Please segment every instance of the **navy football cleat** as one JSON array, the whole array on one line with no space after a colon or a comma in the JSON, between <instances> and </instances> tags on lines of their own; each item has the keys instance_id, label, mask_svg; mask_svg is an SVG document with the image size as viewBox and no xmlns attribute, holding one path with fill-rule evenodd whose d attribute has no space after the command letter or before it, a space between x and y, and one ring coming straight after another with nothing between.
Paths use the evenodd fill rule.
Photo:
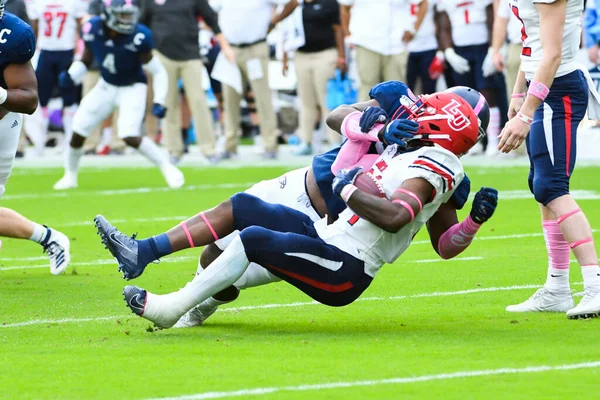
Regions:
<instances>
[{"instance_id":1,"label":"navy football cleat","mask_svg":"<svg viewBox=\"0 0 600 400\"><path fill-rule=\"evenodd\" d=\"M123 291L123 295L127 305L131 310L134 313L139 316L142 316L144 312L146 302L147 294L146 290L142 289L138 287L129 285L125 287Z\"/></svg>"},{"instance_id":2,"label":"navy football cleat","mask_svg":"<svg viewBox=\"0 0 600 400\"><path fill-rule=\"evenodd\" d=\"M119 271L123 273L124 278L128 280L137 278L143 273L147 264L140 265L138 257L138 245L134 234L131 238L120 232L105 219L101 214L94 218L95 225L102 242L105 246L116 259L119 265Z\"/></svg>"}]
</instances>

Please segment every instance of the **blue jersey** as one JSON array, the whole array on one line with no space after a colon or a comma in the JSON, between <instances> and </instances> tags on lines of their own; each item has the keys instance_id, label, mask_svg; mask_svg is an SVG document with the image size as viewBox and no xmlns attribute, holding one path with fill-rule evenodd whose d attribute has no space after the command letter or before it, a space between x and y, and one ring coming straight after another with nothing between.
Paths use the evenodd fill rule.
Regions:
<instances>
[{"instance_id":1,"label":"blue jersey","mask_svg":"<svg viewBox=\"0 0 600 400\"><path fill-rule=\"evenodd\" d=\"M99 67L102 78L108 83L117 86L128 86L137 83L146 83L146 78L140 58L140 54L151 52L153 48L152 32L145 26L138 23L132 34L128 35L119 34L112 38L108 36L103 21L101 17L94 17L87 22L82 29L82 35L87 49L91 51Z\"/></svg>"},{"instance_id":2,"label":"blue jersey","mask_svg":"<svg viewBox=\"0 0 600 400\"><path fill-rule=\"evenodd\" d=\"M34 33L31 27L13 14L5 12L3 16L0 20L0 69L2 73L0 75L0 86L7 89L6 83L4 77L4 71L6 67L12 64L22 64L30 61L35 52L36 45L36 41Z\"/></svg>"}]
</instances>

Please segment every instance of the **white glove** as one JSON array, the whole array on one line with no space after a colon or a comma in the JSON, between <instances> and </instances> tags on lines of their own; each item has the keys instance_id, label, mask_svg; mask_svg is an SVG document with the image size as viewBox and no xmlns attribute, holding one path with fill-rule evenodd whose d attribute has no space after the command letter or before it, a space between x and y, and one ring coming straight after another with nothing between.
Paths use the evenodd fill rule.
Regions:
<instances>
[{"instance_id":1,"label":"white glove","mask_svg":"<svg viewBox=\"0 0 600 400\"><path fill-rule=\"evenodd\" d=\"M466 73L470 71L469 62L464 58L455 53L454 48L447 48L444 52L445 58L455 72L461 75Z\"/></svg>"},{"instance_id":2,"label":"white glove","mask_svg":"<svg viewBox=\"0 0 600 400\"><path fill-rule=\"evenodd\" d=\"M484 60L482 67L482 72L484 77L488 77L496 73L497 71L494 64L493 59L493 49L490 47Z\"/></svg>"}]
</instances>

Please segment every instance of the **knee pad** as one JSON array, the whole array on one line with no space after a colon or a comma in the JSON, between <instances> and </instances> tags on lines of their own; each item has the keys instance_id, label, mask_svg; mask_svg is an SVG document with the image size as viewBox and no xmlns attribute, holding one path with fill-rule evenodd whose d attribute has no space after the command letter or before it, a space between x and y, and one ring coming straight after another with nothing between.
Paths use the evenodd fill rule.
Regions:
<instances>
[{"instance_id":1,"label":"knee pad","mask_svg":"<svg viewBox=\"0 0 600 400\"><path fill-rule=\"evenodd\" d=\"M536 175L533 179L532 187L535 200L545 206L554 199L569 194L569 182L567 178L563 179L556 177L541 175Z\"/></svg>"}]
</instances>

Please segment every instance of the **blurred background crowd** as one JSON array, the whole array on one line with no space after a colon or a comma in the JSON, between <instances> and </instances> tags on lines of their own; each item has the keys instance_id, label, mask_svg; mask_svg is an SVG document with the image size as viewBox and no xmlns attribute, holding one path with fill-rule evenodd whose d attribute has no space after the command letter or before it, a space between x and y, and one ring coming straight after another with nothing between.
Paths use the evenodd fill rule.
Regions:
<instances>
[{"instance_id":1,"label":"blurred background crowd","mask_svg":"<svg viewBox=\"0 0 600 400\"><path fill-rule=\"evenodd\" d=\"M174 163L179 162L191 148L200 152L207 163L215 164L239 157L239 145L253 145L266 160L279 158L281 144L291 145L295 154L308 155L327 150L341 142L341 136L327 129L324 120L330 110L342 104L368 100L370 88L384 80L404 81L416 94L429 93L456 85L471 86L484 94L492 110L487 139L473 153L499 157L495 146L506 119L508 103L520 64L522 25L506 0L149 0L140 0L140 22L148 26L154 34L155 51L169 75L169 91L166 103L167 117L159 122L151 113L151 93L144 128L147 135L165 148ZM49 96L51 100L26 120L17 157L39 157L52 152L61 152L64 141L63 125L72 117L78 102L98 81L100 73L91 70L77 95L67 97L57 86ZM596 1L587 0L581 58L600 83L599 55L600 27ZM94 155L123 154L126 146L118 139L112 116L85 143L85 152ZM37 0L8 0L6 8L36 28L40 15ZM81 21L103 12L103 0L81 0ZM62 70L37 70L38 78L56 79ZM72 43L76 56L81 53L81 40Z\"/></svg>"}]
</instances>

